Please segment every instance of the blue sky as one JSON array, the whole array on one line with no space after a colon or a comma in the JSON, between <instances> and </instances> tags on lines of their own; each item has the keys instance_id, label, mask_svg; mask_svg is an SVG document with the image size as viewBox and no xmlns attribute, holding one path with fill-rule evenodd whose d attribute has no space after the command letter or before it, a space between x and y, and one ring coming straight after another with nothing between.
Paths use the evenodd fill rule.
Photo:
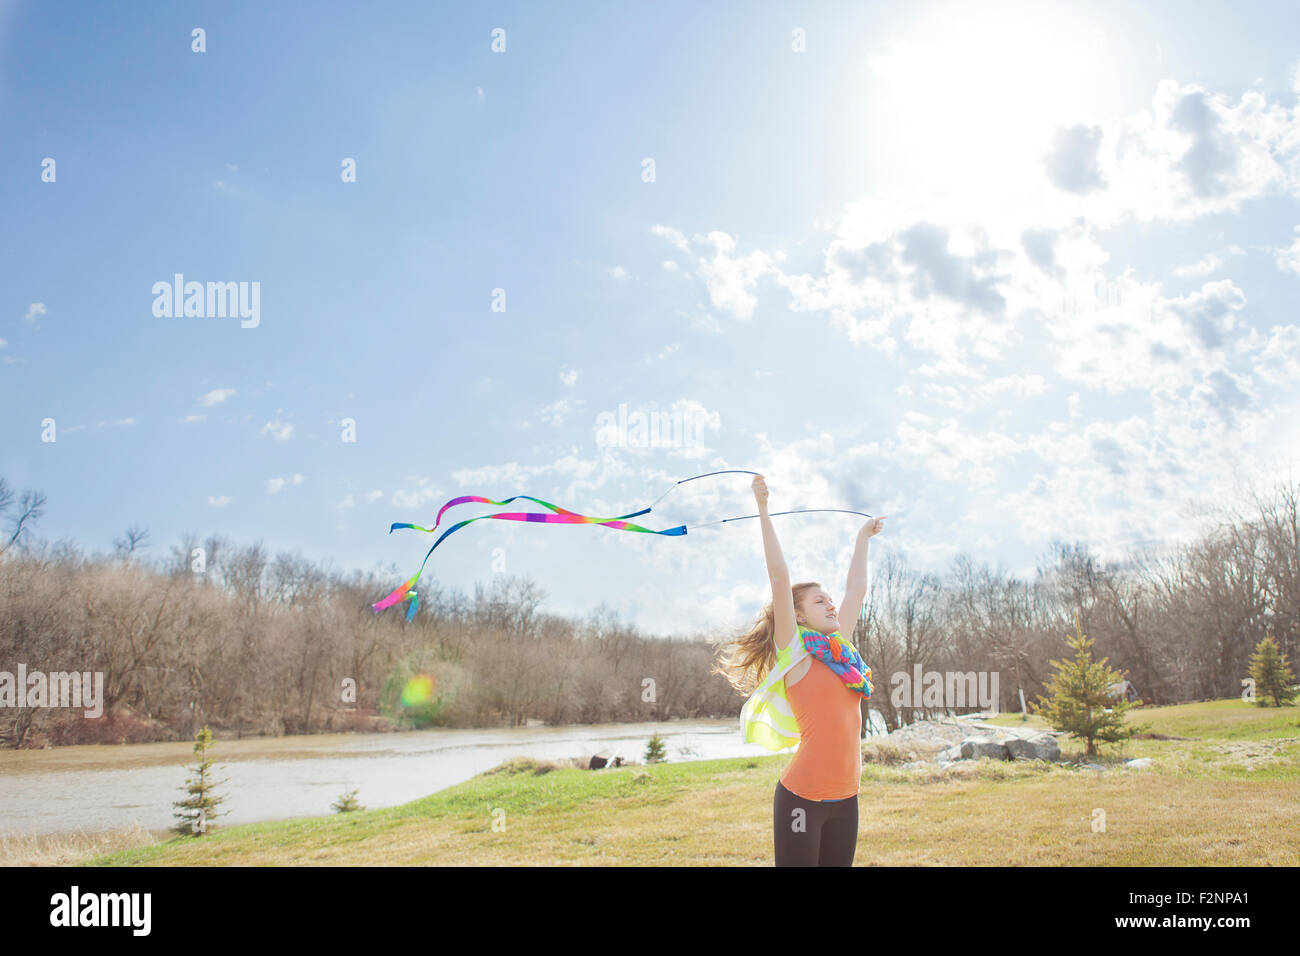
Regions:
<instances>
[{"instance_id":1,"label":"blue sky","mask_svg":"<svg viewBox=\"0 0 1300 956\"><path fill-rule=\"evenodd\" d=\"M41 533L105 551L128 524L148 524L157 554L187 529L299 552L341 568L397 564L393 585L414 572L431 540L414 532L386 535L393 520L426 524L455 495L533 495L586 514L611 515L643 508L677 479L726 467L765 472L774 508L844 508L891 516L871 560L894 548L919 569L943 572L958 553L1028 575L1055 536L1118 558L1134 541L1176 542L1198 531L1206 508L1300 464L1297 402L1300 154L1295 5L1199 4L708 4L47 4L0 2L0 476L49 496ZM643 626L669 634L743 625L767 597L757 521L667 539L591 528L478 522L436 552L428 573L457 588L504 571L534 578L556 612L583 614L601 601ZM858 520L847 515L777 518L791 571L840 593ZM258 282L260 320L153 315L155 282ZM657 528L753 513L748 477L730 475L683 485L642 521ZM619 408L693 423L690 435L656 447L612 446L596 424ZM205 30L206 52L191 51L194 28Z\"/></svg>"}]
</instances>

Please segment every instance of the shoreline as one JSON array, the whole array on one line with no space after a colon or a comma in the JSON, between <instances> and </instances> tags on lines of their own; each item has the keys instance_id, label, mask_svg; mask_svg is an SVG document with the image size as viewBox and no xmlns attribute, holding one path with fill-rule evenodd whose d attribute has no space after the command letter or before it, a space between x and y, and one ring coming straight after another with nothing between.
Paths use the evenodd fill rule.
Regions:
<instances>
[{"instance_id":1,"label":"shoreline","mask_svg":"<svg viewBox=\"0 0 1300 956\"><path fill-rule=\"evenodd\" d=\"M529 726L453 727L408 728L390 731L355 731L269 736L219 737L214 734L211 751L218 763L242 761L326 756L366 758L382 753L383 749L370 749L349 753L347 745L365 739L392 738L395 742L423 734L477 734L487 736L500 733L537 732L539 736L622 727L654 727L734 723L732 718L673 718L665 721L606 722L587 724L547 725L540 721L530 722ZM73 770L133 769L144 766L164 766L193 761L194 740L177 740L140 743L102 744L76 744L31 748L0 750L0 774L40 773Z\"/></svg>"}]
</instances>

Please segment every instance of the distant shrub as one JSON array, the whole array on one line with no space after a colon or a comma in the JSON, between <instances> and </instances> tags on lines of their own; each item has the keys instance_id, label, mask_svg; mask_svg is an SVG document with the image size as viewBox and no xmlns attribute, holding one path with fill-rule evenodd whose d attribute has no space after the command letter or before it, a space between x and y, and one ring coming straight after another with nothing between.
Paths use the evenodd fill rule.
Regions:
<instances>
[{"instance_id":1,"label":"distant shrub","mask_svg":"<svg viewBox=\"0 0 1300 956\"><path fill-rule=\"evenodd\" d=\"M645 754L645 761L647 764L661 762L665 760L666 754L666 746L663 740L659 734L655 732L650 739Z\"/></svg>"},{"instance_id":2,"label":"distant shrub","mask_svg":"<svg viewBox=\"0 0 1300 956\"><path fill-rule=\"evenodd\" d=\"M357 788L343 793L331 806L336 812L352 812L366 809L356 800Z\"/></svg>"}]
</instances>

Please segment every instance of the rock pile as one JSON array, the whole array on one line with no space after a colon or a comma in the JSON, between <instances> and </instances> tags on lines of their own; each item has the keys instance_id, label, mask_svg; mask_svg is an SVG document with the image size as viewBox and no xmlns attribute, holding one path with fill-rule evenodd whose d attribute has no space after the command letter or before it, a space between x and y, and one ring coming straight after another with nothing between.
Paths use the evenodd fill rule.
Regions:
<instances>
[{"instance_id":1,"label":"rock pile","mask_svg":"<svg viewBox=\"0 0 1300 956\"><path fill-rule=\"evenodd\" d=\"M1054 732L988 725L967 717L918 721L885 735L882 740L914 755L916 749L939 749L933 760L942 768L960 760L979 759L983 757L1004 760L1035 760L1056 761L1060 760L1060 750ZM911 760L902 767L924 766L927 761Z\"/></svg>"},{"instance_id":2,"label":"rock pile","mask_svg":"<svg viewBox=\"0 0 1300 956\"><path fill-rule=\"evenodd\" d=\"M941 770L961 760L977 760L985 757L1000 760L1040 760L1059 763L1062 759L1057 739L1061 732L1015 726L1009 727L986 724L976 715L919 721L874 739L893 746L907 755L908 760L900 765L903 769L937 765ZM1155 761L1148 757L1125 760L1122 767L1133 770L1147 770L1155 767ZM1106 769L1100 762L1075 763L1081 769L1100 772Z\"/></svg>"},{"instance_id":3,"label":"rock pile","mask_svg":"<svg viewBox=\"0 0 1300 956\"><path fill-rule=\"evenodd\" d=\"M1001 739L992 739L984 737L968 737L955 747L949 748L938 755L936 762L942 765L961 759L979 759L984 757L1003 760L1035 760L1056 761L1060 759L1060 748L1051 732L1040 732L1031 736L1007 736Z\"/></svg>"}]
</instances>

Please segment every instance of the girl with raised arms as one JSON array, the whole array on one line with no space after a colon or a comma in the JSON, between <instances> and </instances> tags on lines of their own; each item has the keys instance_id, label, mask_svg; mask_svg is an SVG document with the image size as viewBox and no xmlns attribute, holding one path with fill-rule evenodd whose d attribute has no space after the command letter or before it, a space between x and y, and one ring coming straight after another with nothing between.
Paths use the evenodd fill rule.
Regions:
<instances>
[{"instance_id":1,"label":"girl with raised arms","mask_svg":"<svg viewBox=\"0 0 1300 956\"><path fill-rule=\"evenodd\" d=\"M777 782L773 802L773 841L776 866L851 866L857 843L859 785L861 772L861 703L872 693L871 672L850 641L866 595L868 539L881 531L886 517L874 518L859 530L842 603L837 608L830 594L814 581L793 584L768 512L768 490L763 475L751 482L758 508L772 597L751 629L726 647L716 671L725 675L734 688L750 695L740 715L744 738L775 750L799 747ZM840 634L841 621L848 629L848 638Z\"/></svg>"}]
</instances>

